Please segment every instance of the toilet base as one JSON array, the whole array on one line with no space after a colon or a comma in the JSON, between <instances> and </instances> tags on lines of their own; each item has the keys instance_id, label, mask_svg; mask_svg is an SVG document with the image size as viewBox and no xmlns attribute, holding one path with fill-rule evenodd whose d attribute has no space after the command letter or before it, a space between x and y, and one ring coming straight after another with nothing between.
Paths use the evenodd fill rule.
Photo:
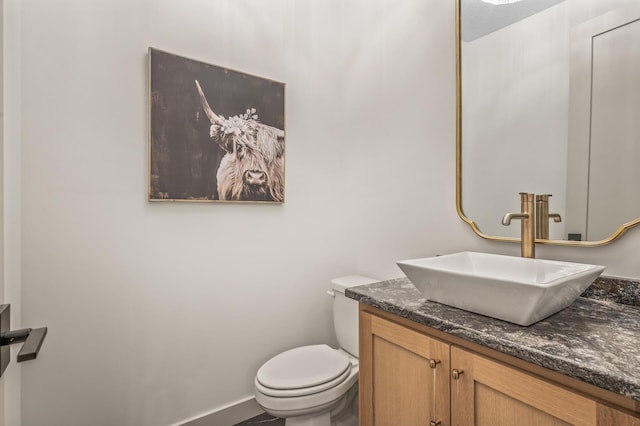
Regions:
<instances>
[{"instance_id":1,"label":"toilet base","mask_svg":"<svg viewBox=\"0 0 640 426\"><path fill-rule=\"evenodd\" d=\"M306 416L294 417L290 417L285 419L285 426L331 426L330 412L325 413Z\"/></svg>"},{"instance_id":2,"label":"toilet base","mask_svg":"<svg viewBox=\"0 0 640 426\"><path fill-rule=\"evenodd\" d=\"M292 412L282 412L266 409L269 414L285 419L285 426L358 426L358 386L356 382L345 395L338 400L324 405L320 410L320 412L316 411L312 414L296 415L291 416L298 413Z\"/></svg>"}]
</instances>

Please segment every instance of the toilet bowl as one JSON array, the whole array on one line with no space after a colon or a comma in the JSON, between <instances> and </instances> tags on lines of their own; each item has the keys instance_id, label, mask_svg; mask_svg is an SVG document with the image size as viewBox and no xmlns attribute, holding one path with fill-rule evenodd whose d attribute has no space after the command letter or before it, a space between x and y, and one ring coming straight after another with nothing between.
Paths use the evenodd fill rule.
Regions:
<instances>
[{"instance_id":1,"label":"toilet bowl","mask_svg":"<svg viewBox=\"0 0 640 426\"><path fill-rule=\"evenodd\" d=\"M258 370L254 382L254 390L256 401L268 414L285 419L285 426L356 426L358 422L358 403L357 399L358 387L358 303L345 297L344 292L346 287L371 283L377 280L359 276L349 276L332 280L332 291L327 292L333 297L334 325L340 349L335 349L325 344L311 345L294 348L279 354L269 360Z\"/></svg>"}]
</instances>

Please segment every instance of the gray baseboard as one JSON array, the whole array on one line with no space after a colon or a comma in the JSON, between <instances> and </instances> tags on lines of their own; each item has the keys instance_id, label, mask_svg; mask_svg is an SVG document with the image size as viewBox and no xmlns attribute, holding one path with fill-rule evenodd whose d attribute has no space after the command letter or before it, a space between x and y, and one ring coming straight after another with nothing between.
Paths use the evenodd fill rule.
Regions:
<instances>
[{"instance_id":1,"label":"gray baseboard","mask_svg":"<svg viewBox=\"0 0 640 426\"><path fill-rule=\"evenodd\" d=\"M258 415L264 412L260 406L256 402L254 397L250 397L225 407L210 413L187 421L175 426L231 426Z\"/></svg>"}]
</instances>

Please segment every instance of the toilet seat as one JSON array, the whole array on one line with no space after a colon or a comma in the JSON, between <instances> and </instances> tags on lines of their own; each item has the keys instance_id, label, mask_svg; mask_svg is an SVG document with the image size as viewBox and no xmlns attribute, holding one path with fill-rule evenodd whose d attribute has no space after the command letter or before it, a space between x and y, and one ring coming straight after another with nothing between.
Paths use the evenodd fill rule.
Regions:
<instances>
[{"instance_id":1,"label":"toilet seat","mask_svg":"<svg viewBox=\"0 0 640 426\"><path fill-rule=\"evenodd\" d=\"M347 379L351 371L352 363L351 358L343 351L334 349L324 344L294 348L280 354L266 362L259 370L256 376L255 386L262 394L275 397L296 397L314 394L335 387Z\"/></svg>"},{"instance_id":2,"label":"toilet seat","mask_svg":"<svg viewBox=\"0 0 640 426\"><path fill-rule=\"evenodd\" d=\"M334 386L325 390L314 393L310 393L303 391L299 393L307 393L303 395L285 397L273 396L262 391L264 390L273 394L273 390L260 385L257 379L254 379L256 400L261 407L267 412L278 417L287 418L296 416L311 415L318 413L331 408L343 398L345 398L350 389L357 386L359 368L357 359L350 357L352 361L346 379ZM341 351L346 356L350 356L345 352Z\"/></svg>"}]
</instances>

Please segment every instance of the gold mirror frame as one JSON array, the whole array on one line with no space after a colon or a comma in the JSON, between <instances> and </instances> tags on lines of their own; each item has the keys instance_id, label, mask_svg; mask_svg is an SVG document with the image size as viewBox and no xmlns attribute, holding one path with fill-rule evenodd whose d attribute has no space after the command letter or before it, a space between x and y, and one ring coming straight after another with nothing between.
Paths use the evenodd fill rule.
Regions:
<instances>
[{"instance_id":1,"label":"gold mirror frame","mask_svg":"<svg viewBox=\"0 0 640 426\"><path fill-rule=\"evenodd\" d=\"M477 235L485 239L494 241L515 242L521 242L520 238L492 236L483 233L478 227L476 223L465 215L462 204L462 97L461 76L462 78L461 61L461 0L456 0L455 21L456 65L456 206L457 212L461 219L468 224ZM605 239L597 241L578 241L535 239L536 243L551 245L585 247L594 247L606 245L614 241L624 234L627 230L640 224L640 217L620 226L612 235Z\"/></svg>"}]
</instances>

